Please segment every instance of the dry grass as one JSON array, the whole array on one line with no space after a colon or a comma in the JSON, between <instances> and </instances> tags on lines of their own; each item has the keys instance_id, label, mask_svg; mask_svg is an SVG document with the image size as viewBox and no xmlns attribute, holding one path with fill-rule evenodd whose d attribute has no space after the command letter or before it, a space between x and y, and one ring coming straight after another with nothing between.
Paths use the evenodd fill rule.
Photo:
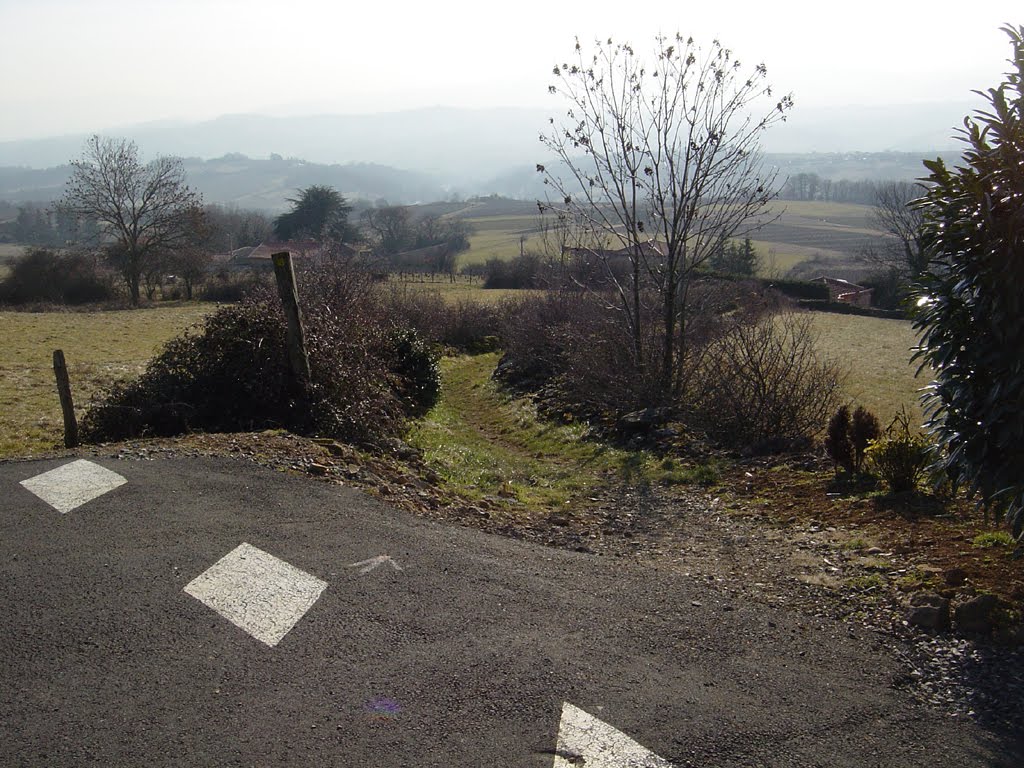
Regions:
<instances>
[{"instance_id":1,"label":"dry grass","mask_svg":"<svg viewBox=\"0 0 1024 768\"><path fill-rule=\"evenodd\" d=\"M510 260L521 254L521 249L532 249L539 246L539 238L537 231L538 220L536 215L482 217L470 220L476 232L470 237L470 250L460 255L459 262L460 266L483 263L494 258Z\"/></svg>"},{"instance_id":2,"label":"dry grass","mask_svg":"<svg viewBox=\"0 0 1024 768\"><path fill-rule=\"evenodd\" d=\"M819 345L823 352L839 360L849 372L845 392L851 403L864 406L876 414L884 428L903 405L912 416L912 423L921 424L924 419L918 392L928 384L927 371L916 377L917 364L910 361L912 348L917 342L909 321L824 313L812 313L814 328L820 334Z\"/></svg>"},{"instance_id":3,"label":"dry grass","mask_svg":"<svg viewBox=\"0 0 1024 768\"><path fill-rule=\"evenodd\" d=\"M392 282L398 285L411 290L428 292L437 294L447 301L453 304L461 300L474 301L485 304L493 304L507 298L524 298L540 291L513 289L483 289L480 279L470 282L461 277L454 284L444 277L431 281L428 276L419 277L403 279L392 278Z\"/></svg>"},{"instance_id":4,"label":"dry grass","mask_svg":"<svg viewBox=\"0 0 1024 768\"><path fill-rule=\"evenodd\" d=\"M200 320L213 309L211 305L181 305L138 310L99 312L52 312L42 313L0 312L0 321L4 330L0 346L0 458L27 455L48 450L62 442L63 424L52 371L52 352L62 348L67 359L77 412L80 418L93 394L114 381L138 373L165 342Z\"/></svg>"}]
</instances>

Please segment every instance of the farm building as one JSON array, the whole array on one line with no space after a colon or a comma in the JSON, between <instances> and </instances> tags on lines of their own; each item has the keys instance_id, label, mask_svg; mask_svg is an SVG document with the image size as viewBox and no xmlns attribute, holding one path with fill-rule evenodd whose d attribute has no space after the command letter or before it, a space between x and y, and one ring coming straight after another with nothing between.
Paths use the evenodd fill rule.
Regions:
<instances>
[{"instance_id":1,"label":"farm building","mask_svg":"<svg viewBox=\"0 0 1024 768\"><path fill-rule=\"evenodd\" d=\"M827 277L822 277L817 280L825 284L829 292L829 300L833 302L847 303L856 306L867 308L871 308L873 289L858 285L843 279Z\"/></svg>"},{"instance_id":2,"label":"farm building","mask_svg":"<svg viewBox=\"0 0 1024 768\"><path fill-rule=\"evenodd\" d=\"M243 248L232 251L227 261L232 267L257 267L262 266L270 268L272 254L285 251L290 253L293 259L298 260L328 254L345 257L361 255L372 256L372 250L363 245L346 243L334 246L329 249L316 240L267 241L253 248Z\"/></svg>"}]
</instances>

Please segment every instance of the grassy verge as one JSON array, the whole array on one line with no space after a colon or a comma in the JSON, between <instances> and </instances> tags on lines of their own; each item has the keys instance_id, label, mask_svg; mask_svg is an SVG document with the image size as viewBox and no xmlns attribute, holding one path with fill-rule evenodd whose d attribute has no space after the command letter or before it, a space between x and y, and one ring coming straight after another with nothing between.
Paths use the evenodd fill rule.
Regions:
<instances>
[{"instance_id":1,"label":"grassy verge","mask_svg":"<svg viewBox=\"0 0 1024 768\"><path fill-rule=\"evenodd\" d=\"M581 425L560 425L540 421L529 400L507 396L489 379L499 356L493 355L448 358L442 362L443 382L441 402L410 432L409 441L424 452L425 460L446 484L471 499L500 498L515 500L533 509L552 511L568 508L613 485L650 483L671 484L716 482L718 474L713 466L683 466L671 459L661 460L649 453L624 451L587 439L587 429Z\"/></svg>"},{"instance_id":2,"label":"grassy verge","mask_svg":"<svg viewBox=\"0 0 1024 768\"><path fill-rule=\"evenodd\" d=\"M200 320L213 309L211 305L183 305L139 310L100 312L50 312L44 313L0 312L0 319L4 332L0 345L0 458L30 455L52 449L62 442L63 425L52 369L52 350L63 349L67 360L77 412L80 418L94 394L114 381L138 373L165 342Z\"/></svg>"}]
</instances>

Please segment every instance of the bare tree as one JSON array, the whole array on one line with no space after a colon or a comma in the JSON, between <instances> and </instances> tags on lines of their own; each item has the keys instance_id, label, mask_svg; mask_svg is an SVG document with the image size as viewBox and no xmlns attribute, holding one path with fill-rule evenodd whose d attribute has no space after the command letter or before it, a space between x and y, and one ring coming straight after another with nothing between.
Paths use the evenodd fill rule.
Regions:
<instances>
[{"instance_id":1,"label":"bare tree","mask_svg":"<svg viewBox=\"0 0 1024 768\"><path fill-rule=\"evenodd\" d=\"M93 136L87 142L82 158L72 162L72 172L58 209L78 219L98 221L101 239L112 245L108 249L127 286L132 305L138 305L140 298L140 283L150 263L187 242L193 213L201 204L200 197L186 185L183 165L178 158L162 157L143 164L135 143L125 139L109 139Z\"/></svg>"},{"instance_id":2,"label":"bare tree","mask_svg":"<svg viewBox=\"0 0 1024 768\"><path fill-rule=\"evenodd\" d=\"M923 210L909 204L925 194L926 188L919 183L903 182L889 182L878 186L875 193L875 203L871 216L872 223L880 231L886 233L886 238L868 246L864 252L865 259L894 273L902 280L915 279L928 266L928 257L925 252L922 237L924 217Z\"/></svg>"},{"instance_id":3,"label":"bare tree","mask_svg":"<svg viewBox=\"0 0 1024 768\"><path fill-rule=\"evenodd\" d=\"M611 241L623 248L630 267L622 278L609 268L607 275L631 341L633 361L639 371L654 365L662 398L677 397L683 388L687 353L687 304L695 273L729 238L743 238L763 223L770 202L776 195L776 170L764 167L759 150L760 135L771 125L785 118L794 101L789 95L773 100L763 64L746 69L716 40L706 52L679 35L656 38L652 59L646 60L627 43L596 42L593 53L585 53L578 40L572 62L555 66L551 93L564 96L570 104L564 123L553 120L551 132L540 137L558 161L538 168L551 191L543 209L588 231L590 242ZM648 301L657 302L661 328L656 338L644 326ZM644 347L651 342L661 345L657 355Z\"/></svg>"},{"instance_id":4,"label":"bare tree","mask_svg":"<svg viewBox=\"0 0 1024 768\"><path fill-rule=\"evenodd\" d=\"M207 210L198 208L191 209L188 229L190 237L173 252L168 260L168 265L185 287L185 297L189 300L193 299L195 287L203 282L212 262L212 246L215 235L215 229L209 219Z\"/></svg>"},{"instance_id":5,"label":"bare tree","mask_svg":"<svg viewBox=\"0 0 1024 768\"><path fill-rule=\"evenodd\" d=\"M391 255L402 251L411 246L414 238L413 228L409 208L402 206L384 206L373 208L368 208L362 214L362 222L373 238L381 253L387 255Z\"/></svg>"}]
</instances>

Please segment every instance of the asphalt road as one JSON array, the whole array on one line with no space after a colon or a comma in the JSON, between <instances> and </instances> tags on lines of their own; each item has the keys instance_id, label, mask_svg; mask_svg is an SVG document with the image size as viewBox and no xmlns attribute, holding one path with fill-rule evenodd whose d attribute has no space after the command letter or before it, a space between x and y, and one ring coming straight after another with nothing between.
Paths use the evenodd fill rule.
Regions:
<instances>
[{"instance_id":1,"label":"asphalt road","mask_svg":"<svg viewBox=\"0 0 1024 768\"><path fill-rule=\"evenodd\" d=\"M756 604L739 604L684 575L537 546L414 518L350 489L289 476L230 459L96 460L127 482L77 507L66 476L56 478L56 509L21 483L70 463L66 460L0 464L0 763L5 766L159 765L320 766L666 766L1020 766L1021 748L972 725L926 709L893 683L906 672L874 634Z\"/></svg>"}]
</instances>

